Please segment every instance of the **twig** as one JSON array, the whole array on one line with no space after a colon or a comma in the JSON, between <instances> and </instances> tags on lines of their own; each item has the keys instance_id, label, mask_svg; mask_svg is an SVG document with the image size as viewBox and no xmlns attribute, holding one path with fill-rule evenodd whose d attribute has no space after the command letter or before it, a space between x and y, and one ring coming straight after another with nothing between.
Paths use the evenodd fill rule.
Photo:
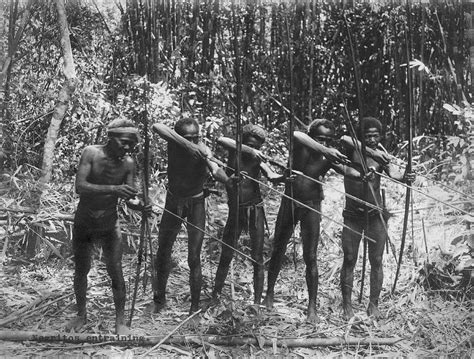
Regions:
<instances>
[{"instance_id":1,"label":"twig","mask_svg":"<svg viewBox=\"0 0 474 359\"><path fill-rule=\"evenodd\" d=\"M7 318L3 319L0 323L0 327L8 324L23 317L23 318L28 317L34 313L50 305L68 297L74 294L73 292L66 294L59 297L52 301L36 307L30 310L18 313L18 311L14 317L10 316ZM45 297L47 298L42 298L40 301L44 300L50 297L50 296ZM36 305L35 303L32 305Z\"/></svg>"},{"instance_id":2,"label":"twig","mask_svg":"<svg viewBox=\"0 0 474 359\"><path fill-rule=\"evenodd\" d=\"M159 342L149 350L142 355L144 357L148 355L153 351L155 350L168 339L178 330L186 323L193 318L203 310L201 309L198 310L188 317L177 326L167 335Z\"/></svg>"}]
</instances>

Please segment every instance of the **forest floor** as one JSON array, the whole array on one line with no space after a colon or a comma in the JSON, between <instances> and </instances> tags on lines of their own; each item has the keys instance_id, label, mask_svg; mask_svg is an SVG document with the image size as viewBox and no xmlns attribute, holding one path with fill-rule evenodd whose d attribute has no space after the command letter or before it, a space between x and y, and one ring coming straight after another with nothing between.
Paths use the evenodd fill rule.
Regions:
<instances>
[{"instance_id":1,"label":"forest floor","mask_svg":"<svg viewBox=\"0 0 474 359\"><path fill-rule=\"evenodd\" d=\"M384 283L380 307L385 317L377 321L367 317L365 310L368 300L368 265L362 302L358 302L360 287L362 253L359 254L354 291L356 317L348 323L342 319L339 274L342 262L341 225L328 219L342 222L343 195L327 188L321 211L328 217L323 217L318 254L319 273L318 312L320 322L316 325L306 323L307 294L301 245L298 227L289 246L275 289L275 308L271 311L253 306L252 265L246 258L236 255L220 304L203 311L197 319L182 325L172 336L184 338L182 342L166 343L146 354L152 346L109 343L74 343L0 340L0 357L17 357L100 356L122 358L146 356L153 357L331 357L436 357L443 356L469 358L473 355L472 298L472 262L473 233L465 224L471 220L415 192L413 217L408 230L407 245L395 294L390 294L396 270L396 263L391 249L384 257ZM76 314L72 288L73 266L68 235L63 242L51 236L40 244L36 257L27 259L21 249L23 217L15 213L17 226L2 226L0 280L2 284L0 291L0 332L32 331L37 333L64 332L64 324ZM149 315L143 311L152 298L149 280L145 290L140 283L132 326L134 335L145 337L161 337L170 333L187 318L190 304L188 277L186 235L184 231L178 236L173 253L174 266L168 284L168 307L158 314ZM88 303L88 322L81 333L112 334L114 326L114 308L110 283L103 263L96 257L89 278ZM404 187L386 183L387 206L395 215L389 220L389 234L398 252L403 221ZM209 299L218 262L220 245L207 236L201 255L204 280L201 301L204 305ZM208 231L219 239L227 216L226 195L208 197ZM394 345L362 345L304 346L314 338L352 338L400 338ZM124 254L123 265L127 288L127 314L130 307L137 261L136 254ZM265 188L267 220L272 234L279 203L279 195ZM56 219L51 209L49 215L42 218L47 233L62 230L69 234L71 222ZM437 198L453 203L466 200L461 195L447 193L440 188L431 186L423 189ZM205 341L211 336L222 338L254 338L255 342L229 346ZM122 230L128 234L126 241L138 243L138 216L131 215L135 226L122 221ZM342 179L332 174L327 180L328 185L343 190ZM300 338L300 346L278 346L279 340ZM60 211L72 207L76 198L69 199L71 203L60 206L53 203L64 199L50 200L50 205ZM249 254L248 236L242 235L238 246L244 253ZM163 203L164 191L160 190L152 194L158 209ZM19 203L7 194L2 199L4 208ZM271 243L270 237L266 239L265 260L269 259ZM155 241L158 218L152 221L152 234ZM72 194L72 185L66 185L61 190ZM461 207L468 211L473 201Z\"/></svg>"}]
</instances>

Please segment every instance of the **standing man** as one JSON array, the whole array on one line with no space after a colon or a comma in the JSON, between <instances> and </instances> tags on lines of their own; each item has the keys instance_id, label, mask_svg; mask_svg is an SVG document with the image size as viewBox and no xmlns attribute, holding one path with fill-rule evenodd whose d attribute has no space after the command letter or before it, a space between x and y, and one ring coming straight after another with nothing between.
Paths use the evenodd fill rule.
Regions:
<instances>
[{"instance_id":1,"label":"standing man","mask_svg":"<svg viewBox=\"0 0 474 359\"><path fill-rule=\"evenodd\" d=\"M223 169L219 168L216 163L211 161L212 153L200 140L198 122L191 118L185 117L177 121L173 130L162 124L156 124L151 128L161 136L168 141L168 188L165 206L159 230L159 245L156 257L156 276L157 280L153 297L153 302L148 310L156 313L166 306L166 287L171 268L171 255L173 245L180 230L183 220L187 218L188 246L188 263L190 270L191 305L190 314L198 311L202 281L200 256L205 226L205 201L203 189L204 184L210 174L217 180L223 183L228 183L228 178Z\"/></svg>"},{"instance_id":2,"label":"standing man","mask_svg":"<svg viewBox=\"0 0 474 359\"><path fill-rule=\"evenodd\" d=\"M346 204L343 213L345 227L342 233L342 242L344 257L340 279L343 301L343 315L347 320L354 316L351 298L352 294L354 270L357 259L361 236L353 231L363 233L377 242L368 242L369 261L371 266L370 279L370 297L367 312L368 316L381 317L378 307L378 303L383 281L383 270L382 261L384 247L388 236L382 213L383 209L366 208L366 205L346 196ZM378 152L377 147L381 140L382 128L380 121L372 117L365 117L360 122L359 140L364 141L367 149L366 158L361 158L361 154L354 147L354 141L346 141L349 159L359 165L365 162L370 170L377 172L385 171L387 175L396 180L410 183L416 178L413 173L400 173L395 166L388 163L382 164L376 161L374 152ZM380 175L375 174L367 184L369 189L365 194L364 184L345 175L344 184L346 193L379 207L382 203L380 187ZM368 214L366 221L365 210Z\"/></svg>"},{"instance_id":3,"label":"standing man","mask_svg":"<svg viewBox=\"0 0 474 359\"><path fill-rule=\"evenodd\" d=\"M248 124L242 128L242 150L240 170L246 172L250 178L243 177L240 181L239 206L239 223L236 223L236 194L237 186L227 188L229 212L223 235L223 242L231 246L222 245L220 260L216 275L213 293L212 292L213 302L217 299L223 289L233 255L233 249L236 245L242 230L249 232L251 244L251 255L253 260L254 274L253 278L254 292L254 304L260 304L263 288L264 278L263 255L265 215L259 184L254 180L259 180L261 172L272 181L279 181L282 177L271 170L269 166L262 162L258 153L266 138L265 130L258 125ZM234 140L223 137L216 141L229 150L227 176L233 175L237 162L236 144Z\"/></svg>"},{"instance_id":4,"label":"standing man","mask_svg":"<svg viewBox=\"0 0 474 359\"><path fill-rule=\"evenodd\" d=\"M77 317L67 324L66 329L78 330L87 322L86 304L87 276L91 266L92 249L97 241L102 247L107 270L112 282L112 288L116 314L115 329L116 333L121 335L128 334L129 330L125 324L124 312L125 306L125 285L122 270L122 239L117 210L118 198L124 199L131 209L143 210L147 213L151 212L151 206L144 207L142 202L135 203L135 197L138 193L134 186L135 162L129 154L139 141L138 129L134 125L132 121L124 119L116 119L108 125L108 142L104 145L92 145L85 148L82 153L76 178L75 188L80 197L79 203L75 214L72 244L75 265L74 282L74 290L78 309Z\"/></svg>"},{"instance_id":5,"label":"standing man","mask_svg":"<svg viewBox=\"0 0 474 359\"><path fill-rule=\"evenodd\" d=\"M269 263L267 292L265 302L267 309L273 309L274 293L274 287L281 268L287 245L297 223L301 222L301 234L303 245L303 255L306 266L306 281L309 294L307 320L312 323L317 323L316 306L318 283L317 248L319 242L321 202L323 198L322 185L310 179L318 179L326 174L331 167L339 173L361 180L359 172L345 165L334 162L346 162L348 158L334 148L327 148L334 141L335 129L333 123L325 119L316 119L309 125L308 134L297 131L294 132L295 144L293 156L294 171L297 175L295 180L286 184L285 195L282 199L275 226L274 243L272 255ZM287 197L291 197L299 202L294 202ZM305 176L298 175L298 171Z\"/></svg>"}]
</instances>

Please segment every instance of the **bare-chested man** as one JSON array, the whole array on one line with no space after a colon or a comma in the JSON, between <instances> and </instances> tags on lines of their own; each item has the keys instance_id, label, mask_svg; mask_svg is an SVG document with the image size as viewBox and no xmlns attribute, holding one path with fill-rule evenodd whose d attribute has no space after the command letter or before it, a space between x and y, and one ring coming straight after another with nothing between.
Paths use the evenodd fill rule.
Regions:
<instances>
[{"instance_id":1,"label":"bare-chested man","mask_svg":"<svg viewBox=\"0 0 474 359\"><path fill-rule=\"evenodd\" d=\"M312 323L316 323L318 319L316 313L316 304L318 284L317 248L319 239L321 202L323 198L322 186L311 179L296 175L295 180L286 184L285 194L299 201L295 202L283 196L276 221L273 252L269 263L268 278L268 285L265 303L268 309L273 308L274 294L274 287L283 262L283 258L290 238L298 221L301 225L301 234L303 245L303 255L306 266L306 281L309 294L307 320ZM308 134L294 131L295 145L293 156L293 169L311 178L318 179L326 174L328 170L332 168L342 174L360 179L360 173L346 165L334 162L347 162L347 157L335 149L326 147L334 140L335 130L331 121L324 119L316 119L309 125ZM315 210L314 211L300 204L301 203Z\"/></svg>"},{"instance_id":2,"label":"bare-chested man","mask_svg":"<svg viewBox=\"0 0 474 359\"><path fill-rule=\"evenodd\" d=\"M117 206L119 198L126 200L129 208L151 212L151 206L144 207L142 203L134 204L128 200L134 199L138 193L134 186L135 162L129 155L139 140L138 131L131 120L117 119L108 124L108 142L104 145L94 145L86 147L83 151L80 161L75 183L76 191L81 197L75 215L72 244L75 264L74 285L78 313L76 318L67 324L66 329L72 329L77 330L85 324L87 319L86 306L87 276L91 266L92 250L97 239L102 247L107 270L112 282L112 288L116 314L115 328L116 334L126 334L130 332L125 323L124 313L125 305L125 285L122 270L122 240L117 210Z\"/></svg>"},{"instance_id":3,"label":"bare-chested man","mask_svg":"<svg viewBox=\"0 0 474 359\"><path fill-rule=\"evenodd\" d=\"M386 221L381 214L381 210L370 208L354 199L346 197L346 204L343 213L345 226L342 233L342 242L344 254L344 259L341 271L341 286L343 301L343 315L347 320L354 316L351 297L352 293L354 269L357 259L359 246L361 239L360 233L364 232L369 237L377 242L368 242L369 261L371 266L370 279L370 296L367 310L368 316L380 317L381 314L378 307L378 303L383 281L383 268L382 261L384 248L387 238L386 226L382 221ZM411 183L416 177L413 173L401 173L395 166L388 163L381 165L381 159L375 160L375 156L384 158L384 154L377 154L377 148L382 138L382 127L380 121L372 117L362 118L360 125L359 139L365 141L367 152L365 160L363 160L352 142L356 140L346 140L349 158L352 162L360 164L366 161L367 167L377 172L385 171L390 177L400 181ZM383 204L380 189L380 175L375 174L367 184L367 189L364 189L364 184L346 176L344 178L345 192L379 207ZM369 215L366 222L365 213L366 209Z\"/></svg>"},{"instance_id":4,"label":"bare-chested man","mask_svg":"<svg viewBox=\"0 0 474 359\"><path fill-rule=\"evenodd\" d=\"M216 275L214 288L212 296L215 301L223 289L233 255L233 249L236 245L242 230L249 232L251 244L251 255L253 260L254 274L253 278L254 292L254 304L260 304L263 288L264 278L263 255L264 233L265 216L259 184L250 178L245 177L240 181L239 204L239 224L236 223L236 186L227 187L229 212L223 235L223 241L232 247L223 244L218 268ZM265 130L258 125L248 124L242 128L242 145L243 149L241 157L240 170L247 173L251 177L258 180L262 172L269 180L278 181L283 177L275 173L262 161L257 152L265 142L266 136ZM226 172L229 176L233 175L237 163L236 144L234 140L226 138L221 138L217 141L229 150L229 155L227 164L228 168Z\"/></svg>"},{"instance_id":5,"label":"bare-chested man","mask_svg":"<svg viewBox=\"0 0 474 359\"><path fill-rule=\"evenodd\" d=\"M171 268L171 258L172 248L181 227L183 220L187 218L188 246L188 263L190 270L191 303L190 314L199 310L199 305L202 282L202 277L200 256L205 226L205 200L203 190L204 185L210 173L217 180L223 183L228 183L228 178L223 169L219 168L216 163L211 161L212 153L200 140L199 125L193 118L184 117L176 122L174 131L163 124L153 124L153 130L168 141L168 188L165 207L159 230L159 245L156 257L156 276L157 280L152 304L147 309L153 312L158 312L166 305L166 287Z\"/></svg>"}]
</instances>

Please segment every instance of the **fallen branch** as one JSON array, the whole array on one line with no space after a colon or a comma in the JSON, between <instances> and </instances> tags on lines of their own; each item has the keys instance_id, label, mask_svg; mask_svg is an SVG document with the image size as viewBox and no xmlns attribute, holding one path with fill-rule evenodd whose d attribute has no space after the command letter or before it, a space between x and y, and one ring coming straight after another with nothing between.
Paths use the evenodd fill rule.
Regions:
<instances>
[{"instance_id":1,"label":"fallen branch","mask_svg":"<svg viewBox=\"0 0 474 359\"><path fill-rule=\"evenodd\" d=\"M201 309L198 310L184 320L162 339L155 345L141 356L145 357L153 351L160 347L160 345L164 343L167 340L186 323L201 312Z\"/></svg>"},{"instance_id":2,"label":"fallen branch","mask_svg":"<svg viewBox=\"0 0 474 359\"><path fill-rule=\"evenodd\" d=\"M208 343L223 346L259 345L273 346L276 341L276 346L297 347L334 346L348 345L353 346L378 345L394 345L402 340L402 338L360 338L352 337L344 338L340 337L328 338L309 338L277 339L267 339L259 341L253 337L227 337L199 335L182 335L166 339L166 336L152 336L128 335L104 334L80 333L19 331L4 330L0 332L0 340L9 341L27 341L50 342L85 343L99 343L103 342L112 343L116 345L155 345L161 342L165 339L164 343L177 345L179 344L183 345L198 340L203 340Z\"/></svg>"},{"instance_id":3,"label":"fallen branch","mask_svg":"<svg viewBox=\"0 0 474 359\"><path fill-rule=\"evenodd\" d=\"M51 301L35 307L31 309L30 308L37 304L38 300L29 305L26 311L21 310L14 313L0 321L0 327L8 324L21 318L25 319L30 316L34 313L47 307L52 304L53 304L74 294L73 292L62 295ZM52 294L48 295L48 296L40 298L38 302L48 299L54 295Z\"/></svg>"}]
</instances>

